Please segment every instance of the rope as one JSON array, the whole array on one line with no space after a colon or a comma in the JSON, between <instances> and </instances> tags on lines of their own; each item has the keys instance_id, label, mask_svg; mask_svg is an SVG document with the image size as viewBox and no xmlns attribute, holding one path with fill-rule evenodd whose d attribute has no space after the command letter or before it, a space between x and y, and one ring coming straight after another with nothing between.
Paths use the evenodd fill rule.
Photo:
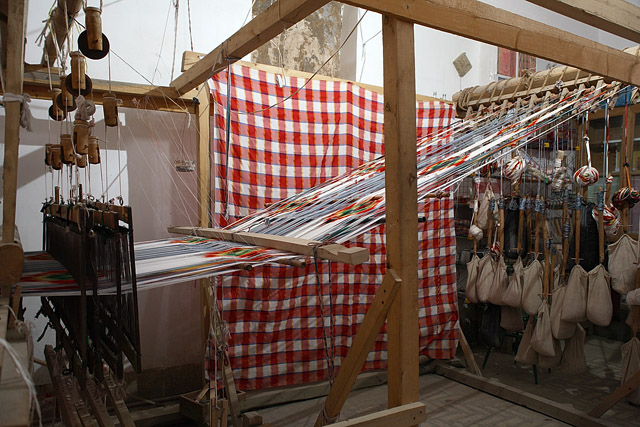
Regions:
<instances>
[{"instance_id":1,"label":"rope","mask_svg":"<svg viewBox=\"0 0 640 427\"><path fill-rule=\"evenodd\" d=\"M21 102L20 117L20 125L28 131L31 132L32 130L32 123L33 117L29 105L27 104L31 102L31 97L27 94L22 94L20 95L8 92L3 94L3 101L6 105L7 102Z\"/></svg>"}]
</instances>

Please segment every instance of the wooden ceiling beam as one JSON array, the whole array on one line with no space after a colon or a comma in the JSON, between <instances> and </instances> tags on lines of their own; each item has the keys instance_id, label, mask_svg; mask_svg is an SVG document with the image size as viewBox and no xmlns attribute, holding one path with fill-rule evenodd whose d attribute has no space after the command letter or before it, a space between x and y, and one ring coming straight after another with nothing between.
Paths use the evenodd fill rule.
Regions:
<instances>
[{"instance_id":1,"label":"wooden ceiling beam","mask_svg":"<svg viewBox=\"0 0 640 427\"><path fill-rule=\"evenodd\" d=\"M640 56L635 56L539 22L475 0L343 0L344 3L396 17L403 20L486 43L506 48L577 68L629 84L640 86Z\"/></svg>"},{"instance_id":2,"label":"wooden ceiling beam","mask_svg":"<svg viewBox=\"0 0 640 427\"><path fill-rule=\"evenodd\" d=\"M640 7L634 5L624 0L528 0L529 2L610 33L635 42L640 44Z\"/></svg>"},{"instance_id":3,"label":"wooden ceiling beam","mask_svg":"<svg viewBox=\"0 0 640 427\"><path fill-rule=\"evenodd\" d=\"M230 63L234 63L280 34L287 28L297 23L329 2L329 0L280 0L273 4L213 50L198 62L171 82L171 86L180 93L184 93L198 86L223 69Z\"/></svg>"}]
</instances>

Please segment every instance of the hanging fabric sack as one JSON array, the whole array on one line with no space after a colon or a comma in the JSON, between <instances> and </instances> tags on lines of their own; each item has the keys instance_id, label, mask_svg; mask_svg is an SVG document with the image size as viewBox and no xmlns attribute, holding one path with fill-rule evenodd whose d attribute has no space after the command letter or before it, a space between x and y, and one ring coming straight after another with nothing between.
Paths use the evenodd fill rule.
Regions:
<instances>
[{"instance_id":1,"label":"hanging fabric sack","mask_svg":"<svg viewBox=\"0 0 640 427\"><path fill-rule=\"evenodd\" d=\"M536 259L528 266L523 269L523 283L522 308L530 315L536 315L542 301L540 295L544 289L542 285L544 269L541 263Z\"/></svg>"},{"instance_id":2,"label":"hanging fabric sack","mask_svg":"<svg viewBox=\"0 0 640 427\"><path fill-rule=\"evenodd\" d=\"M513 266L513 273L509 279L507 288L502 298L503 304L513 307L522 308L522 298L523 266L520 256L517 260Z\"/></svg>"},{"instance_id":3,"label":"hanging fabric sack","mask_svg":"<svg viewBox=\"0 0 640 427\"><path fill-rule=\"evenodd\" d=\"M488 229L489 222L490 206L490 201L495 198L494 194L490 185L488 183L486 190L478 208L477 221L477 225L480 229L484 230ZM493 212L490 213L493 214Z\"/></svg>"},{"instance_id":4,"label":"hanging fabric sack","mask_svg":"<svg viewBox=\"0 0 640 427\"><path fill-rule=\"evenodd\" d=\"M478 267L478 275L476 287L477 297L479 302L485 303L489 301L489 297L495 277L496 263L488 252L480 261Z\"/></svg>"},{"instance_id":5,"label":"hanging fabric sack","mask_svg":"<svg viewBox=\"0 0 640 427\"><path fill-rule=\"evenodd\" d=\"M640 371L640 341L637 337L633 337L631 340L621 346L622 356L622 368L621 383L624 383L634 375ZM640 387L629 394L627 398L630 402L636 405L640 405Z\"/></svg>"},{"instance_id":6,"label":"hanging fabric sack","mask_svg":"<svg viewBox=\"0 0 640 427\"><path fill-rule=\"evenodd\" d=\"M508 285L508 281L507 268L503 256L500 256L494 265L495 267L495 272L494 279L489 296L489 302L496 305L503 305L503 296L506 291Z\"/></svg>"},{"instance_id":7,"label":"hanging fabric sack","mask_svg":"<svg viewBox=\"0 0 640 427\"><path fill-rule=\"evenodd\" d=\"M553 343L553 337L551 331L551 325L549 313L549 306L546 299L542 301L539 310L536 325L531 340L531 345L536 352L541 356L546 356L551 357L555 356L554 344Z\"/></svg>"},{"instance_id":8,"label":"hanging fabric sack","mask_svg":"<svg viewBox=\"0 0 640 427\"><path fill-rule=\"evenodd\" d=\"M524 323L521 309L504 305L501 308L501 315L500 326L508 332L514 333L515 332L521 332L524 328Z\"/></svg>"},{"instance_id":9,"label":"hanging fabric sack","mask_svg":"<svg viewBox=\"0 0 640 427\"><path fill-rule=\"evenodd\" d=\"M554 368L560 366L562 358L562 350L560 342L558 339L553 338L554 357L545 356L541 354L539 356L538 366L544 369L549 369Z\"/></svg>"},{"instance_id":10,"label":"hanging fabric sack","mask_svg":"<svg viewBox=\"0 0 640 427\"><path fill-rule=\"evenodd\" d=\"M574 336L566 341L561 364L562 373L573 375L578 375L586 372L588 368L586 362L584 350L585 331L580 324L578 324Z\"/></svg>"},{"instance_id":11,"label":"hanging fabric sack","mask_svg":"<svg viewBox=\"0 0 640 427\"><path fill-rule=\"evenodd\" d=\"M530 342L532 337L534 326L535 321L533 316L531 316L527 324L520 343L518 347L517 353L515 357L515 361L519 363L526 364L537 365L539 357L538 353L531 347Z\"/></svg>"},{"instance_id":12,"label":"hanging fabric sack","mask_svg":"<svg viewBox=\"0 0 640 427\"><path fill-rule=\"evenodd\" d=\"M488 346L496 348L501 347L504 334L500 327L501 319L500 321L501 313L500 306L489 304L483 313L482 317L482 321L479 333L481 338Z\"/></svg>"},{"instance_id":13,"label":"hanging fabric sack","mask_svg":"<svg viewBox=\"0 0 640 427\"><path fill-rule=\"evenodd\" d=\"M587 317L590 322L598 326L608 326L611 322L613 311L613 306L611 298L610 285L610 277L602 263L588 273Z\"/></svg>"},{"instance_id":14,"label":"hanging fabric sack","mask_svg":"<svg viewBox=\"0 0 640 427\"><path fill-rule=\"evenodd\" d=\"M617 242L609 245L609 260L608 265L611 278L611 284L614 290L619 293L624 295L635 288L636 277L638 265L636 263L638 259L638 242L625 233Z\"/></svg>"},{"instance_id":15,"label":"hanging fabric sack","mask_svg":"<svg viewBox=\"0 0 640 427\"><path fill-rule=\"evenodd\" d=\"M480 262L480 258L475 253L471 260L466 264L467 268L467 281L465 293L466 297L470 302L474 303L478 302L477 294L477 290L478 268Z\"/></svg>"},{"instance_id":16,"label":"hanging fabric sack","mask_svg":"<svg viewBox=\"0 0 640 427\"><path fill-rule=\"evenodd\" d=\"M550 314L552 335L557 339L569 339L574 335L577 323L563 321L561 317L563 303L566 290L566 285L562 285L554 289L552 293L552 299L551 312Z\"/></svg>"},{"instance_id":17,"label":"hanging fabric sack","mask_svg":"<svg viewBox=\"0 0 640 427\"><path fill-rule=\"evenodd\" d=\"M628 305L640 305L640 289L634 289L628 293L627 292L626 301Z\"/></svg>"},{"instance_id":18,"label":"hanging fabric sack","mask_svg":"<svg viewBox=\"0 0 640 427\"><path fill-rule=\"evenodd\" d=\"M579 265L575 265L571 271L568 282L563 302L561 318L565 321L570 322L581 322L586 320L586 301L587 283L588 273Z\"/></svg>"}]
</instances>

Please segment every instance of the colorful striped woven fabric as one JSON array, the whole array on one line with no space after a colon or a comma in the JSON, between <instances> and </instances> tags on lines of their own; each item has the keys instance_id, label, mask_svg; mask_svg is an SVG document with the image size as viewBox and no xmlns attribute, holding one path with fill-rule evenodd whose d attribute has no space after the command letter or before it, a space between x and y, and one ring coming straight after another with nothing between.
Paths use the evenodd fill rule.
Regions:
<instances>
[{"instance_id":1,"label":"colorful striped woven fabric","mask_svg":"<svg viewBox=\"0 0 640 427\"><path fill-rule=\"evenodd\" d=\"M263 110L295 92L305 82L302 78L286 77L286 87L277 86L276 75L244 66L231 66L231 119L228 169L225 140L226 94L226 73L222 72L213 78L213 94L215 114L214 148L215 180L215 224L223 226L278 200L290 196L383 155L383 103L380 95L348 83L314 80L288 100L259 114L242 113ZM222 313L230 331L230 355L237 386L246 390L317 381L328 378L324 336L335 338L335 363L339 366L385 272L384 223L343 244L369 247L371 256L370 262L358 266L321 262L319 266L321 287L317 288L316 269L312 263L303 269L272 265L257 266L250 272L238 272L216 278L223 303ZM426 220L419 224L420 246L419 260L421 353L437 359L453 357L457 343L456 327L458 319L455 271L455 236L452 199L428 201L419 205L419 212ZM448 126L454 116L453 106L436 102L418 103L418 138ZM386 367L386 332L379 336L366 362L365 369L377 369ZM331 315L334 327L331 334Z\"/></svg>"}]
</instances>

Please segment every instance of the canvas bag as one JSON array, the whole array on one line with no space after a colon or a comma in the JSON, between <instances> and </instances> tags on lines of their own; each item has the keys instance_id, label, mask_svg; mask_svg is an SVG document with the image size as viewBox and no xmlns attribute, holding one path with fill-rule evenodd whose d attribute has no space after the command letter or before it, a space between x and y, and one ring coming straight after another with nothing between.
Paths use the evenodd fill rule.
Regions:
<instances>
[{"instance_id":1,"label":"canvas bag","mask_svg":"<svg viewBox=\"0 0 640 427\"><path fill-rule=\"evenodd\" d=\"M536 325L531 340L531 345L536 352L541 356L555 357L555 352L553 338L551 331L551 326L548 301L546 299L542 301L539 310Z\"/></svg>"},{"instance_id":2,"label":"canvas bag","mask_svg":"<svg viewBox=\"0 0 640 427\"><path fill-rule=\"evenodd\" d=\"M508 281L507 268L503 257L502 256L495 262L494 266L495 270L494 279L489 296L489 302L496 305L503 305L503 296L506 291L508 285Z\"/></svg>"},{"instance_id":3,"label":"canvas bag","mask_svg":"<svg viewBox=\"0 0 640 427\"><path fill-rule=\"evenodd\" d=\"M534 260L531 264L523 269L523 283L522 308L530 315L536 315L542 301L540 295L542 292L542 285L544 269L542 265L538 260Z\"/></svg>"},{"instance_id":4,"label":"canvas bag","mask_svg":"<svg viewBox=\"0 0 640 427\"><path fill-rule=\"evenodd\" d=\"M634 289L634 290L627 293L626 301L628 305L640 305L640 289Z\"/></svg>"},{"instance_id":5,"label":"canvas bag","mask_svg":"<svg viewBox=\"0 0 640 427\"><path fill-rule=\"evenodd\" d=\"M588 273L579 265L575 265L571 271L568 281L563 303L561 318L565 321L570 322L580 322L586 320L586 309L587 285Z\"/></svg>"},{"instance_id":6,"label":"canvas bag","mask_svg":"<svg viewBox=\"0 0 640 427\"><path fill-rule=\"evenodd\" d=\"M566 342L562 358L561 367L563 373L573 375L577 375L586 372L588 368L586 362L584 350L585 331L580 324L578 324L574 336L568 340Z\"/></svg>"},{"instance_id":7,"label":"canvas bag","mask_svg":"<svg viewBox=\"0 0 640 427\"><path fill-rule=\"evenodd\" d=\"M539 357L538 353L531 347L530 343L533 332L534 326L534 319L532 315L529 319L524 332L515 357L515 361L519 363L526 364L537 365Z\"/></svg>"},{"instance_id":8,"label":"canvas bag","mask_svg":"<svg viewBox=\"0 0 640 427\"><path fill-rule=\"evenodd\" d=\"M513 266L514 271L509 279L507 288L502 298L503 304L513 307L522 308L522 298L523 266L521 258L519 257Z\"/></svg>"},{"instance_id":9,"label":"canvas bag","mask_svg":"<svg viewBox=\"0 0 640 427\"><path fill-rule=\"evenodd\" d=\"M500 326L508 332L521 332L524 328L524 323L521 309L503 305L501 308L501 317Z\"/></svg>"},{"instance_id":10,"label":"canvas bag","mask_svg":"<svg viewBox=\"0 0 640 427\"><path fill-rule=\"evenodd\" d=\"M562 358L562 350L559 339L552 338L555 355L551 357L546 356L542 355L539 355L538 366L542 368L549 369L554 368L560 366Z\"/></svg>"},{"instance_id":11,"label":"canvas bag","mask_svg":"<svg viewBox=\"0 0 640 427\"><path fill-rule=\"evenodd\" d=\"M554 289L552 293L552 300L550 316L551 320L551 327L552 335L557 339L569 339L574 335L577 323L573 322L566 322L561 319L562 307L566 290L566 285L562 285Z\"/></svg>"},{"instance_id":12,"label":"canvas bag","mask_svg":"<svg viewBox=\"0 0 640 427\"><path fill-rule=\"evenodd\" d=\"M621 346L622 356L622 368L621 383L624 383L640 370L640 341L637 337L633 337L631 340ZM627 399L635 405L640 405L640 387L627 396Z\"/></svg>"},{"instance_id":13,"label":"canvas bag","mask_svg":"<svg viewBox=\"0 0 640 427\"><path fill-rule=\"evenodd\" d=\"M467 268L467 277L466 292L465 290L466 297L470 302L474 303L478 302L477 294L477 290L478 268L480 262L480 258L475 253L471 260L466 264Z\"/></svg>"},{"instance_id":14,"label":"canvas bag","mask_svg":"<svg viewBox=\"0 0 640 427\"><path fill-rule=\"evenodd\" d=\"M587 319L595 325L604 327L609 325L611 321L613 312L613 307L610 290L610 277L602 263L588 273Z\"/></svg>"},{"instance_id":15,"label":"canvas bag","mask_svg":"<svg viewBox=\"0 0 640 427\"><path fill-rule=\"evenodd\" d=\"M478 301L484 303L488 302L495 276L495 262L490 254L486 254L480 261L478 267L478 275L476 287L477 297Z\"/></svg>"},{"instance_id":16,"label":"canvas bag","mask_svg":"<svg viewBox=\"0 0 640 427\"><path fill-rule=\"evenodd\" d=\"M489 222L490 206L490 200L495 198L494 194L490 185L487 185L484 195L481 201L478 209L477 218L477 225L480 229L484 230L488 229ZM493 214L493 212L490 213Z\"/></svg>"},{"instance_id":17,"label":"canvas bag","mask_svg":"<svg viewBox=\"0 0 640 427\"><path fill-rule=\"evenodd\" d=\"M614 290L621 294L626 294L635 288L636 276L638 266L636 263L638 259L638 242L625 233L617 242L609 245L609 260L608 265L611 278L611 284Z\"/></svg>"}]
</instances>

